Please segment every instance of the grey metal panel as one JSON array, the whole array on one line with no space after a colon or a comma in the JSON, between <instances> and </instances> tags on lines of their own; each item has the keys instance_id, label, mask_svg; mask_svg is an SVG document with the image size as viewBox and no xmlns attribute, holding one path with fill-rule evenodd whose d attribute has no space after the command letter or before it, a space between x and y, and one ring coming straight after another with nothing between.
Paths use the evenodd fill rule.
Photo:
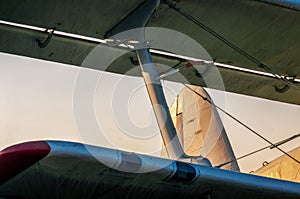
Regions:
<instances>
[{"instance_id":1,"label":"grey metal panel","mask_svg":"<svg viewBox=\"0 0 300 199\"><path fill-rule=\"evenodd\" d=\"M281 198L299 198L300 194L300 184L234 172L202 166L137 154L131 154L141 159L141 168L152 168L152 171L143 173L127 172L116 170L122 161L127 158L117 155L125 152L98 147L88 146L79 143L61 142L54 142L52 141L47 143L51 146L51 151L48 156L6 183L0 186L0 197L14 198L18 197L33 198L133 198L204 198L209 193L214 198L222 199L225 198L243 198L247 199L256 198L274 199ZM103 158L114 166L107 166L108 162L104 163L97 160ZM189 171L191 175L187 175Z\"/></svg>"}]
</instances>

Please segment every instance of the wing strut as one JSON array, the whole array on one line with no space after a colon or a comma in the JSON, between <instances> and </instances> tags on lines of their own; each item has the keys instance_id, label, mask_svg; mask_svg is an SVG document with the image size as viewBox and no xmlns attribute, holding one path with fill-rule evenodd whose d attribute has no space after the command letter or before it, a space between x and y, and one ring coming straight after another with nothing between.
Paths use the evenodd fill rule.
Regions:
<instances>
[{"instance_id":1,"label":"wing strut","mask_svg":"<svg viewBox=\"0 0 300 199\"><path fill-rule=\"evenodd\" d=\"M146 0L137 6L137 8L118 23L112 28L106 32L106 38L110 38L116 41L131 41L135 50L142 73L149 97L153 108L163 141L167 151L169 158L189 162L195 162L204 165L211 166L209 161L201 156L197 157L191 157L186 155L180 142L170 114L163 90L160 80L160 77L155 69L155 66L152 59L148 44L145 37L145 27L160 3L160 0Z\"/></svg>"},{"instance_id":2,"label":"wing strut","mask_svg":"<svg viewBox=\"0 0 300 199\"><path fill-rule=\"evenodd\" d=\"M183 161L190 162L194 162L201 165L212 166L209 160L200 156L195 157L186 155L179 140L178 135L174 126L168 106L166 100L161 83L161 79L156 70L153 62L149 48L145 44L144 47L136 50L138 60L142 73L147 90L158 124L165 147L169 157L172 159L179 159ZM143 31L139 31L140 35L141 41L146 44L145 37Z\"/></svg>"},{"instance_id":3,"label":"wing strut","mask_svg":"<svg viewBox=\"0 0 300 199\"><path fill-rule=\"evenodd\" d=\"M150 99L162 137L162 139L166 147L169 158L174 159L181 159L184 155L184 151L178 139L176 130L172 121L168 106L164 95L162 86L158 75L155 69L155 66L152 60L148 45L147 45L145 37L145 27L152 15L155 11L160 3L160 0L145 0L136 7L133 11L114 26L110 30L106 31L105 37L113 38L114 40L125 41L138 41L138 45L134 46L138 60L142 73L144 80Z\"/></svg>"},{"instance_id":4,"label":"wing strut","mask_svg":"<svg viewBox=\"0 0 300 199\"><path fill-rule=\"evenodd\" d=\"M152 105L160 130L168 154L171 159L177 159L181 158L184 154L184 152L178 138L169 110L163 91L162 85L161 84L160 79L157 79L158 75L156 71L150 54L149 49L140 49L136 51L136 52L141 69L144 80Z\"/></svg>"}]
</instances>

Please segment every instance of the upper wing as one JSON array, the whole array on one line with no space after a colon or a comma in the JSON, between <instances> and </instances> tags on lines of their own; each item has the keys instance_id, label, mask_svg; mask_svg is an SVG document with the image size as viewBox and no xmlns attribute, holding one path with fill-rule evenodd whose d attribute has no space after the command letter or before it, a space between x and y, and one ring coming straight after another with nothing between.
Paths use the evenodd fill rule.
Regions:
<instances>
[{"instance_id":1,"label":"upper wing","mask_svg":"<svg viewBox=\"0 0 300 199\"><path fill-rule=\"evenodd\" d=\"M296 183L234 172L197 165L120 151L75 143L51 141L41 141L39 142L32 142L16 145L4 150L0 154L0 163L1 167L0 174L0 197L11 198L121 198L172 198L207 198L211 197L220 199L225 198L268 198L272 199L277 198L300 198L300 184Z\"/></svg>"},{"instance_id":2,"label":"upper wing","mask_svg":"<svg viewBox=\"0 0 300 199\"><path fill-rule=\"evenodd\" d=\"M144 1L136 0L110 1L106 0L94 1L96 0L81 1L77 0L72 2L59 0L45 1L34 0L30 1L9 0L0 2L0 20L24 24L42 28L38 29L18 28L0 23L1 36L0 41L0 51L80 66L86 57L99 42L93 40L89 40L60 35L57 31L61 31L102 39L109 30L133 12ZM206 25L267 65L277 74L289 77L292 82L294 77L299 80L300 68L300 62L298 54L300 47L299 3L290 3L291 1L268 0L264 1L220 0L215 1L197 0L180 0L177 5L195 18ZM169 28L181 32L191 37L204 47L215 61L265 72L264 70L227 46L170 8L163 1L147 26ZM296 104L300 104L300 93L276 79L247 72L238 71L222 67L218 69L222 76L226 91L228 91L260 97ZM132 60L133 54L127 54L111 64L106 70L121 73L127 73L135 64ZM188 70L181 72L192 84L206 86L204 81L200 77L196 77L194 71ZM48 45L44 48L38 47L37 40L46 40L47 35L43 28L56 28L57 30ZM171 66L176 65L180 60L175 58L156 56L153 60ZM89 65L85 66L101 70L101 67ZM299 87L298 81L293 81L295 85ZM114 51L107 47L107 51Z\"/></svg>"}]
</instances>

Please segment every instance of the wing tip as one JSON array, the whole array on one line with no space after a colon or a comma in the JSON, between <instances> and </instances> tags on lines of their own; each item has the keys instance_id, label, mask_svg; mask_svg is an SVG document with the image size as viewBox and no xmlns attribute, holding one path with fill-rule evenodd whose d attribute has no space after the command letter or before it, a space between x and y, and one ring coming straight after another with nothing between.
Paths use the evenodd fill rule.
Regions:
<instances>
[{"instance_id":1,"label":"wing tip","mask_svg":"<svg viewBox=\"0 0 300 199\"><path fill-rule=\"evenodd\" d=\"M19 144L14 145L7 148L6 148L0 152L0 185L1 185L17 175L37 162L48 155L50 151L50 147L46 141L34 141L32 142L27 142Z\"/></svg>"}]
</instances>

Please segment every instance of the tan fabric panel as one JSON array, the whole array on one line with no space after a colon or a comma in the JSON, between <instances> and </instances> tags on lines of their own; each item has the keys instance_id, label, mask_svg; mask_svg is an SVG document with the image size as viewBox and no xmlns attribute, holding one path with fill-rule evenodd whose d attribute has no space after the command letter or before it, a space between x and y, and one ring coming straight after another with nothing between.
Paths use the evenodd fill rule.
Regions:
<instances>
[{"instance_id":1,"label":"tan fabric panel","mask_svg":"<svg viewBox=\"0 0 300 199\"><path fill-rule=\"evenodd\" d=\"M214 167L215 166L235 159L235 157L221 121L215 108L210 105L210 103L204 100L189 89L185 87L178 95L170 109L171 115L180 139L184 139L181 142L186 154L190 156L198 156L200 155L209 159ZM209 96L201 87L191 86L194 90L203 96L209 98ZM239 170L236 160L234 162L223 167L225 169L234 170ZM162 154L164 158L166 154L163 146Z\"/></svg>"},{"instance_id":2,"label":"tan fabric panel","mask_svg":"<svg viewBox=\"0 0 300 199\"><path fill-rule=\"evenodd\" d=\"M282 155L265 166L261 167L261 168L254 172L254 174L263 176L292 181L299 182L300 182L300 166L298 163L287 156L286 155ZM289 154L298 160L300 160L300 147L297 147L297 148L287 153Z\"/></svg>"}]
</instances>

